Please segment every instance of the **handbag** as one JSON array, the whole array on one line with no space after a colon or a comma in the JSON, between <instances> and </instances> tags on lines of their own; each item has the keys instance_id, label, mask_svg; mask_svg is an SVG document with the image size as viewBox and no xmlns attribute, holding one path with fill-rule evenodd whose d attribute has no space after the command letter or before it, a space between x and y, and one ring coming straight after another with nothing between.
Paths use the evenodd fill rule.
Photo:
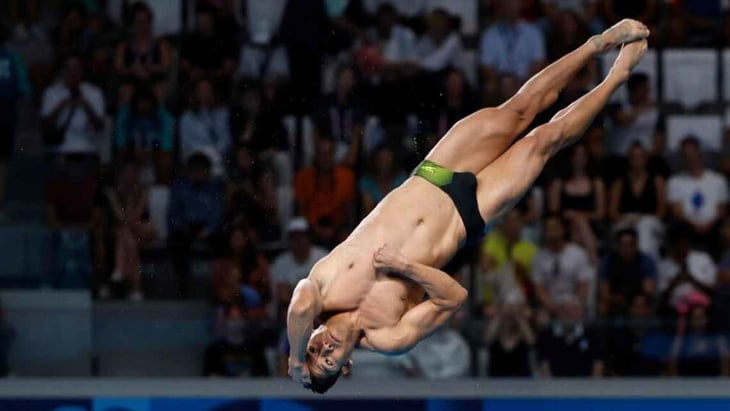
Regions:
<instances>
[{"instance_id":1,"label":"handbag","mask_svg":"<svg viewBox=\"0 0 730 411\"><path fill-rule=\"evenodd\" d=\"M51 124L43 127L42 134L43 141L46 145L51 146L58 146L62 144L65 140L65 136L69 126L77 107L78 106L74 103L71 108L67 117L63 124L60 127L55 124Z\"/></svg>"}]
</instances>

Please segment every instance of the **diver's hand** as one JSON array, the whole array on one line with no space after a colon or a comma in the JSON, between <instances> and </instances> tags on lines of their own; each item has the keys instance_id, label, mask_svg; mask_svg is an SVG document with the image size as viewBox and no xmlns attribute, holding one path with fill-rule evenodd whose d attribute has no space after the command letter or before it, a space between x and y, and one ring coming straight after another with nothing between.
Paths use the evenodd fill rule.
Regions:
<instances>
[{"instance_id":1,"label":"diver's hand","mask_svg":"<svg viewBox=\"0 0 730 411\"><path fill-rule=\"evenodd\" d=\"M291 357L290 356L289 361L288 374L294 381L305 386L311 384L311 380L308 367L306 367L303 363Z\"/></svg>"},{"instance_id":2,"label":"diver's hand","mask_svg":"<svg viewBox=\"0 0 730 411\"><path fill-rule=\"evenodd\" d=\"M379 270L390 271L403 274L407 271L409 264L408 260L401 254L386 244L385 244L375 252L373 258L373 267Z\"/></svg>"}]
</instances>

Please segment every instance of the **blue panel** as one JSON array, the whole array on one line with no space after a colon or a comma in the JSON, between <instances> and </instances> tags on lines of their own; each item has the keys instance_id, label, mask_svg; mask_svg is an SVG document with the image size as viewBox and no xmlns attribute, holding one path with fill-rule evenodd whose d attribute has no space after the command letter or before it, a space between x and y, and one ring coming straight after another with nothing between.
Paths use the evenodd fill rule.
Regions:
<instances>
[{"instance_id":1,"label":"blue panel","mask_svg":"<svg viewBox=\"0 0 730 411\"><path fill-rule=\"evenodd\" d=\"M260 411L315 411L317 410L314 406L301 403L294 400L276 399L265 399L260 401Z\"/></svg>"},{"instance_id":2,"label":"blue panel","mask_svg":"<svg viewBox=\"0 0 730 411\"><path fill-rule=\"evenodd\" d=\"M91 411L91 405L89 400L0 400L0 410L5 411L87 411Z\"/></svg>"},{"instance_id":3,"label":"blue panel","mask_svg":"<svg viewBox=\"0 0 730 411\"><path fill-rule=\"evenodd\" d=\"M698 409L704 411L725 411L730 409L730 399L605 399L520 399L488 399L483 402L483 411L614 411L618 410L625 411L684 411L692 409Z\"/></svg>"},{"instance_id":4,"label":"blue panel","mask_svg":"<svg viewBox=\"0 0 730 411\"><path fill-rule=\"evenodd\" d=\"M426 411L480 411L482 408L482 400L465 400L443 399L429 399L426 403Z\"/></svg>"},{"instance_id":5,"label":"blue panel","mask_svg":"<svg viewBox=\"0 0 730 411\"><path fill-rule=\"evenodd\" d=\"M140 398L101 398L93 400L93 411L151 411L149 405L149 400Z\"/></svg>"},{"instance_id":6,"label":"blue panel","mask_svg":"<svg viewBox=\"0 0 730 411\"><path fill-rule=\"evenodd\" d=\"M155 398L149 400L149 411L209 411L214 410L231 402L233 400L198 398L177 398L173 399Z\"/></svg>"}]
</instances>

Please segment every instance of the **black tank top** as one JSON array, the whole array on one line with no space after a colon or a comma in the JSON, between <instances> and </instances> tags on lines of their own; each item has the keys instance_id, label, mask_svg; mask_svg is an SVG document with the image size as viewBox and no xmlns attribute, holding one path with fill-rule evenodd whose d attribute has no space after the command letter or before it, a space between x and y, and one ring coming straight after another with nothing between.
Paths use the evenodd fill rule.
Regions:
<instances>
[{"instance_id":1,"label":"black tank top","mask_svg":"<svg viewBox=\"0 0 730 411\"><path fill-rule=\"evenodd\" d=\"M575 195L567 193L564 188L561 194L561 208L564 210L590 211L595 209L595 193L592 183L591 181L591 189L587 194Z\"/></svg>"},{"instance_id":2,"label":"black tank top","mask_svg":"<svg viewBox=\"0 0 730 411\"><path fill-rule=\"evenodd\" d=\"M623 188L621 195L621 201L619 208L621 213L632 213L651 214L655 212L657 208L657 191L653 176L649 175L642 191L637 194L633 191L631 181L627 175L622 178Z\"/></svg>"}]
</instances>

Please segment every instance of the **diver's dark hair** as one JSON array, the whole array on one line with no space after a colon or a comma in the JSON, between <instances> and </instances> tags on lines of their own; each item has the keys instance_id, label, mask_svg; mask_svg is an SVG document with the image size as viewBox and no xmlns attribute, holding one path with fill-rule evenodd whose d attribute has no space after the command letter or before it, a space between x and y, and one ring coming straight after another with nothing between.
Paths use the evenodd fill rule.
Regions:
<instances>
[{"instance_id":1,"label":"diver's dark hair","mask_svg":"<svg viewBox=\"0 0 730 411\"><path fill-rule=\"evenodd\" d=\"M310 374L311 383L305 387L316 393L323 394L327 392L336 382L339 378L342 372L341 368L336 374L326 376L322 377Z\"/></svg>"}]
</instances>

